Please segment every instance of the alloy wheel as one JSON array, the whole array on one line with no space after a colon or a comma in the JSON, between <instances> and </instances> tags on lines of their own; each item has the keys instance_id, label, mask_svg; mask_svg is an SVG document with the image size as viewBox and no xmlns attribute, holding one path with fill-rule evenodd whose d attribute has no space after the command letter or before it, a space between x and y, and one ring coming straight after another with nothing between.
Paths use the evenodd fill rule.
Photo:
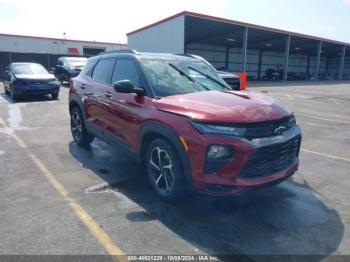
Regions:
<instances>
[{"instance_id":1,"label":"alloy wheel","mask_svg":"<svg viewBox=\"0 0 350 262\"><path fill-rule=\"evenodd\" d=\"M78 113L79 112L73 112L71 119L71 128L74 140L77 141L79 141L81 139L82 133L82 122L80 117Z\"/></svg>"},{"instance_id":2,"label":"alloy wheel","mask_svg":"<svg viewBox=\"0 0 350 262\"><path fill-rule=\"evenodd\" d=\"M173 171L173 164L171 159L168 153L164 150L159 147L154 147L151 152L149 161L149 165L151 169L151 178L157 190L160 194L166 194L173 190L175 181Z\"/></svg>"}]
</instances>

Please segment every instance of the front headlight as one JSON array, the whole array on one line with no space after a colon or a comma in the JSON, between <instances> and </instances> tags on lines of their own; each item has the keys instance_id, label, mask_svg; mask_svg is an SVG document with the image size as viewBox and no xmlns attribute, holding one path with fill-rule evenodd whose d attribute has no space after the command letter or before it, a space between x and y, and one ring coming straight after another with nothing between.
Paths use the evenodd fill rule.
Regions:
<instances>
[{"instance_id":1,"label":"front headlight","mask_svg":"<svg viewBox=\"0 0 350 262\"><path fill-rule=\"evenodd\" d=\"M192 124L196 130L197 129L200 133L207 134L215 134L232 136L243 137L245 133L246 129L247 128L242 127L238 127L219 125L209 124L196 122L192 122Z\"/></svg>"},{"instance_id":2,"label":"front headlight","mask_svg":"<svg viewBox=\"0 0 350 262\"><path fill-rule=\"evenodd\" d=\"M52 81L47 82L52 85L60 85L60 81L56 80L52 80Z\"/></svg>"}]
</instances>

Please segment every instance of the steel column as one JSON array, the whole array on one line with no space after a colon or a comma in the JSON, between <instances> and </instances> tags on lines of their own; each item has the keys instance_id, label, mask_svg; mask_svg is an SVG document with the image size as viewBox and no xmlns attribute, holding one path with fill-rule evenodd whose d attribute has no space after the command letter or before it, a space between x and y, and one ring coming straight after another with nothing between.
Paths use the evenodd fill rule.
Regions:
<instances>
[{"instance_id":1,"label":"steel column","mask_svg":"<svg viewBox=\"0 0 350 262\"><path fill-rule=\"evenodd\" d=\"M225 58L225 65L227 71L229 68L229 51L230 49L227 45L226 49Z\"/></svg>"},{"instance_id":2,"label":"steel column","mask_svg":"<svg viewBox=\"0 0 350 262\"><path fill-rule=\"evenodd\" d=\"M286 81L287 81L288 77L288 71L289 61L290 45L291 41L291 37L289 34L286 38L285 55L285 62L284 73L283 80Z\"/></svg>"},{"instance_id":3,"label":"steel column","mask_svg":"<svg viewBox=\"0 0 350 262\"><path fill-rule=\"evenodd\" d=\"M318 45L317 52L316 62L316 66L314 78L317 82L319 79L319 72L321 59L322 47L322 41L320 41Z\"/></svg>"},{"instance_id":4,"label":"steel column","mask_svg":"<svg viewBox=\"0 0 350 262\"><path fill-rule=\"evenodd\" d=\"M50 60L50 56L48 52L47 55L47 67L48 71L51 71Z\"/></svg>"},{"instance_id":5,"label":"steel column","mask_svg":"<svg viewBox=\"0 0 350 262\"><path fill-rule=\"evenodd\" d=\"M245 72L246 72L247 62L247 51L248 35L248 27L245 27L243 33L243 38L242 55L242 71Z\"/></svg>"},{"instance_id":6,"label":"steel column","mask_svg":"<svg viewBox=\"0 0 350 262\"><path fill-rule=\"evenodd\" d=\"M263 54L262 50L259 50L259 57L258 72L258 78L260 81L261 77L261 73L262 61L262 52Z\"/></svg>"},{"instance_id":7,"label":"steel column","mask_svg":"<svg viewBox=\"0 0 350 262\"><path fill-rule=\"evenodd\" d=\"M345 61L346 50L346 46L343 46L341 56L340 68L339 73L339 80L342 80L343 78L344 67Z\"/></svg>"},{"instance_id":8,"label":"steel column","mask_svg":"<svg viewBox=\"0 0 350 262\"><path fill-rule=\"evenodd\" d=\"M310 68L310 57L308 54L307 61L307 66L306 71L308 80L309 80Z\"/></svg>"}]
</instances>

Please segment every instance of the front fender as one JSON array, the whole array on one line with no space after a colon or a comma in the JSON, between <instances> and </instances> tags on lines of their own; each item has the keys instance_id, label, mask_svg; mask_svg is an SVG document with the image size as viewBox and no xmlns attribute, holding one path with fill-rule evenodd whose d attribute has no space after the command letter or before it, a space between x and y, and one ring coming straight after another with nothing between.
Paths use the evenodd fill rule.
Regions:
<instances>
[{"instance_id":1,"label":"front fender","mask_svg":"<svg viewBox=\"0 0 350 262\"><path fill-rule=\"evenodd\" d=\"M184 170L185 174L185 178L188 185L192 186L192 174L189 161L188 154L180 140L178 134L165 124L155 121L146 121L141 128L139 137L138 146L138 153L140 157L141 162L143 155L147 149L142 148L144 144L145 140L149 134L157 134L162 137L169 141L176 149L182 163Z\"/></svg>"}]
</instances>

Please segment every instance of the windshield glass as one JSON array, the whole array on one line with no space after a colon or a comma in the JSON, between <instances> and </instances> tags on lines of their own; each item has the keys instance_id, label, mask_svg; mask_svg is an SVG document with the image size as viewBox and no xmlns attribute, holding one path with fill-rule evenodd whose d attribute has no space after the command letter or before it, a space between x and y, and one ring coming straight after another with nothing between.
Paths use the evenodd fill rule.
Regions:
<instances>
[{"instance_id":1,"label":"windshield glass","mask_svg":"<svg viewBox=\"0 0 350 262\"><path fill-rule=\"evenodd\" d=\"M146 59L141 59L141 63L147 77L152 86L156 96L162 97L179 94L188 93L211 90L218 90L229 89L226 83L207 65L201 61L192 60L192 61Z\"/></svg>"},{"instance_id":2,"label":"windshield glass","mask_svg":"<svg viewBox=\"0 0 350 262\"><path fill-rule=\"evenodd\" d=\"M12 65L14 74L48 74L48 72L42 65L36 64L18 64L13 66Z\"/></svg>"},{"instance_id":3,"label":"windshield glass","mask_svg":"<svg viewBox=\"0 0 350 262\"><path fill-rule=\"evenodd\" d=\"M65 64L72 66L77 66L75 67L84 66L86 64L87 60L87 58L70 58L65 60Z\"/></svg>"}]
</instances>

